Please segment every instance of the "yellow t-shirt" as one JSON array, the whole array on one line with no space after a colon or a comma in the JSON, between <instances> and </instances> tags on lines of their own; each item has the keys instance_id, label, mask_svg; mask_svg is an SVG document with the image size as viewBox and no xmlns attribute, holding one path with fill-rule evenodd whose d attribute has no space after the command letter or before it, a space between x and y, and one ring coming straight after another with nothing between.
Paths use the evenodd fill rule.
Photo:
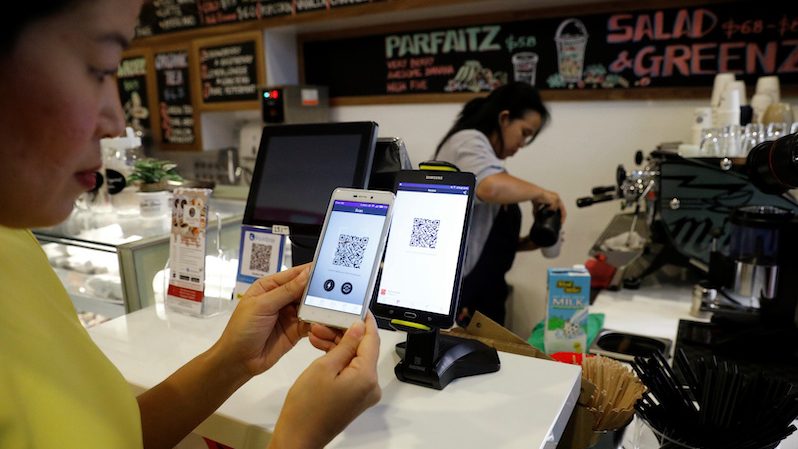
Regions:
<instances>
[{"instance_id":1,"label":"yellow t-shirt","mask_svg":"<svg viewBox=\"0 0 798 449\"><path fill-rule=\"evenodd\" d=\"M0 226L0 448L141 448L143 444L138 406L134 395L121 374L96 346L80 323L70 299L35 238L29 231L11 229Z\"/></svg>"}]
</instances>

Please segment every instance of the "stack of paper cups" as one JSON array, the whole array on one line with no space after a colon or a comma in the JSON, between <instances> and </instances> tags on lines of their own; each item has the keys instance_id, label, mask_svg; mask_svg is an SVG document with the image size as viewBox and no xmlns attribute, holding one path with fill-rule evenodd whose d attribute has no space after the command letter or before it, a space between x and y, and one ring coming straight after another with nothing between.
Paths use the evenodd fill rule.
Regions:
<instances>
[{"instance_id":1,"label":"stack of paper cups","mask_svg":"<svg viewBox=\"0 0 798 449\"><path fill-rule=\"evenodd\" d=\"M713 112L713 123L715 127L721 127L740 124L740 91L732 89L725 91L718 106Z\"/></svg>"},{"instance_id":2,"label":"stack of paper cups","mask_svg":"<svg viewBox=\"0 0 798 449\"><path fill-rule=\"evenodd\" d=\"M746 91L746 87L744 81L736 80L726 85L725 91L733 90L737 90L739 93L740 102L740 106L745 106L748 104L747 100Z\"/></svg>"},{"instance_id":3,"label":"stack of paper cups","mask_svg":"<svg viewBox=\"0 0 798 449\"><path fill-rule=\"evenodd\" d=\"M735 78L734 74L730 73L720 73L715 76L714 81L713 90L712 88L711 107L714 108L718 108L722 99L722 97L726 89L727 84L734 82Z\"/></svg>"},{"instance_id":4,"label":"stack of paper cups","mask_svg":"<svg viewBox=\"0 0 798 449\"><path fill-rule=\"evenodd\" d=\"M757 93L752 96L751 101L751 106L753 110L753 123L762 123L762 119L768 107L773 104L773 100L771 96L767 94L761 93Z\"/></svg>"},{"instance_id":5,"label":"stack of paper cups","mask_svg":"<svg viewBox=\"0 0 798 449\"><path fill-rule=\"evenodd\" d=\"M707 128L712 126L712 109L709 107L699 107L694 109L693 116L693 126L699 126L703 128Z\"/></svg>"},{"instance_id":6,"label":"stack of paper cups","mask_svg":"<svg viewBox=\"0 0 798 449\"><path fill-rule=\"evenodd\" d=\"M755 94L766 94L770 96L772 100L772 103L776 103L780 102L780 91L779 80L777 76L764 76L757 79Z\"/></svg>"},{"instance_id":7,"label":"stack of paper cups","mask_svg":"<svg viewBox=\"0 0 798 449\"><path fill-rule=\"evenodd\" d=\"M700 145L703 135L703 130L712 127L713 120L712 119L712 108L707 107L694 108L692 128L692 143L695 145Z\"/></svg>"}]
</instances>

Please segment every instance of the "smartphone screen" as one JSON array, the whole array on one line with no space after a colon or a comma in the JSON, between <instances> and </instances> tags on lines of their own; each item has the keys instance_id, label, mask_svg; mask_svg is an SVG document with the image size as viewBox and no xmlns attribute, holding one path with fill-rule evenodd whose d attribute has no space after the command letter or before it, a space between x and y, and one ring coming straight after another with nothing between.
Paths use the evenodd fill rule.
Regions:
<instances>
[{"instance_id":1,"label":"smartphone screen","mask_svg":"<svg viewBox=\"0 0 798 449\"><path fill-rule=\"evenodd\" d=\"M316 307L359 315L367 299L371 297L369 285L380 244L381 237L389 208L388 204L354 201L334 200L332 208L311 277L304 303Z\"/></svg>"},{"instance_id":2,"label":"smartphone screen","mask_svg":"<svg viewBox=\"0 0 798 449\"><path fill-rule=\"evenodd\" d=\"M456 298L454 289L459 287L456 278L465 223L469 207L469 186L457 185L399 182L396 191L391 229L386 248L382 274L376 297L377 304L447 316Z\"/></svg>"}]
</instances>

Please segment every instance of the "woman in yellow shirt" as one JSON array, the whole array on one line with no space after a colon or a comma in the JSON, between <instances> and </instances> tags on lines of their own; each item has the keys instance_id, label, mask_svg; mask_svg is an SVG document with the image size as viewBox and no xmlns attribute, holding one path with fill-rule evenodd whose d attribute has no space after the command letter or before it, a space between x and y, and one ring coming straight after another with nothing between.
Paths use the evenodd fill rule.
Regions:
<instances>
[{"instance_id":1,"label":"woman in yellow shirt","mask_svg":"<svg viewBox=\"0 0 798 449\"><path fill-rule=\"evenodd\" d=\"M323 447L355 417L380 399L376 368L379 340L373 318L354 325L343 336L323 326L310 327L296 319L296 304L307 281L307 267L298 267L258 281L240 302L218 342L154 388L135 398L119 372L99 351L80 324L68 296L28 228L53 225L67 218L78 195L94 187L95 173L101 166L100 138L120 135L125 127L115 76L123 51L131 40L142 0L56 0L44 2L22 2L2 18L0 44L0 300L0 448L51 447L118 448L174 446L250 378L265 371L309 332L312 345L329 352L308 367L289 392L270 444L274 447Z\"/></svg>"}]
</instances>

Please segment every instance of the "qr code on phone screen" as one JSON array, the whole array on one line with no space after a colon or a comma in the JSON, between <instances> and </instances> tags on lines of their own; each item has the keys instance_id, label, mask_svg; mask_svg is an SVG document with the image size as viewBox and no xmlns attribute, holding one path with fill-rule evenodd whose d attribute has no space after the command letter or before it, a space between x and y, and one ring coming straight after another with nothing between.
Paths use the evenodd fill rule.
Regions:
<instances>
[{"instance_id":1,"label":"qr code on phone screen","mask_svg":"<svg viewBox=\"0 0 798 449\"><path fill-rule=\"evenodd\" d=\"M438 233L440 226L440 220L427 219L423 218L413 218L413 228L411 233L410 244L411 247L415 247L435 249L436 248Z\"/></svg>"},{"instance_id":2,"label":"qr code on phone screen","mask_svg":"<svg viewBox=\"0 0 798 449\"><path fill-rule=\"evenodd\" d=\"M250 270L253 271L270 272L270 266L272 249L272 245L253 243L252 246L250 261Z\"/></svg>"},{"instance_id":3,"label":"qr code on phone screen","mask_svg":"<svg viewBox=\"0 0 798 449\"><path fill-rule=\"evenodd\" d=\"M362 263L365 250L368 244L369 238L351 235L339 234L338 244L334 256L333 265L337 265L343 267L360 269Z\"/></svg>"}]
</instances>

